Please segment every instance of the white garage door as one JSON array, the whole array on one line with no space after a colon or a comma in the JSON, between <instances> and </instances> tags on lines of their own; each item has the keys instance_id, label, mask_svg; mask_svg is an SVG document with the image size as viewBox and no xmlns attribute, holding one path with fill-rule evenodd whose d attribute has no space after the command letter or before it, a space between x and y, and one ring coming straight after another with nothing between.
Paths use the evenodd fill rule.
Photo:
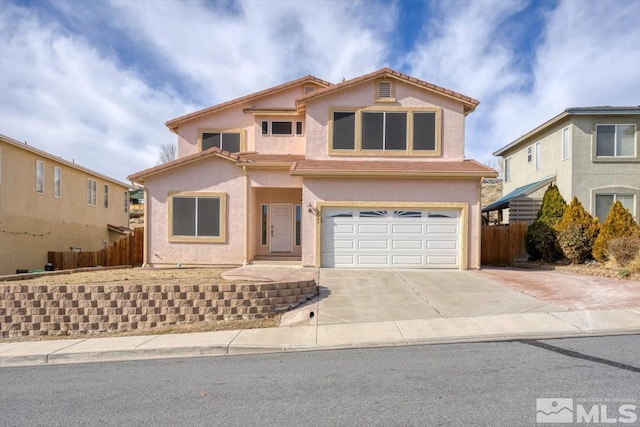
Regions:
<instances>
[{"instance_id":1,"label":"white garage door","mask_svg":"<svg viewBox=\"0 0 640 427\"><path fill-rule=\"evenodd\" d=\"M401 210L397 209L360 209L324 208L322 216L322 267L415 268L459 268L461 247L460 242L460 212L456 210L432 209Z\"/></svg>"}]
</instances>

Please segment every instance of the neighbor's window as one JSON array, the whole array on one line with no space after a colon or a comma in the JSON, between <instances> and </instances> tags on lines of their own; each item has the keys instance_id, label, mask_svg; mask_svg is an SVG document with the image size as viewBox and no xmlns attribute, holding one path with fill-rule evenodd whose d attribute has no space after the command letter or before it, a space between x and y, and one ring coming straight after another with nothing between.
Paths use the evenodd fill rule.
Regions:
<instances>
[{"instance_id":1,"label":"neighbor's window","mask_svg":"<svg viewBox=\"0 0 640 427\"><path fill-rule=\"evenodd\" d=\"M631 157L635 156L635 140L636 128L635 124L619 124L617 125L596 125L596 155L608 157Z\"/></svg>"},{"instance_id":2,"label":"neighbor's window","mask_svg":"<svg viewBox=\"0 0 640 427\"><path fill-rule=\"evenodd\" d=\"M295 207L295 245L300 247L301 243L301 221L302 207L300 204L296 204Z\"/></svg>"},{"instance_id":3,"label":"neighbor's window","mask_svg":"<svg viewBox=\"0 0 640 427\"><path fill-rule=\"evenodd\" d=\"M333 149L339 150L342 149L351 150L355 149L355 112L334 112L333 117Z\"/></svg>"},{"instance_id":4,"label":"neighbor's window","mask_svg":"<svg viewBox=\"0 0 640 427\"><path fill-rule=\"evenodd\" d=\"M527 163L531 163L532 162L533 154L533 146L528 146L527 149Z\"/></svg>"},{"instance_id":5,"label":"neighbor's window","mask_svg":"<svg viewBox=\"0 0 640 427\"><path fill-rule=\"evenodd\" d=\"M54 166L54 197L59 198L61 197L61 171L60 167Z\"/></svg>"},{"instance_id":6,"label":"neighbor's window","mask_svg":"<svg viewBox=\"0 0 640 427\"><path fill-rule=\"evenodd\" d=\"M275 121L271 123L271 131L272 135L292 135L293 131L292 130L292 122L281 122Z\"/></svg>"},{"instance_id":7,"label":"neighbor's window","mask_svg":"<svg viewBox=\"0 0 640 427\"><path fill-rule=\"evenodd\" d=\"M407 114L403 112L369 112L367 111L362 113L362 150L406 150L407 122Z\"/></svg>"},{"instance_id":8,"label":"neighbor's window","mask_svg":"<svg viewBox=\"0 0 640 427\"><path fill-rule=\"evenodd\" d=\"M562 129L562 160L567 160L569 157L569 138L570 136L569 131L570 133L569 127Z\"/></svg>"},{"instance_id":9,"label":"neighbor's window","mask_svg":"<svg viewBox=\"0 0 640 427\"><path fill-rule=\"evenodd\" d=\"M127 213L128 213L129 209L129 193L130 192L126 191L124 193L124 212Z\"/></svg>"},{"instance_id":10,"label":"neighbor's window","mask_svg":"<svg viewBox=\"0 0 640 427\"><path fill-rule=\"evenodd\" d=\"M540 142L537 142L535 145L535 171L540 170L541 156L541 151Z\"/></svg>"},{"instance_id":11,"label":"neighbor's window","mask_svg":"<svg viewBox=\"0 0 640 427\"><path fill-rule=\"evenodd\" d=\"M266 246L268 243L268 205L266 204L262 204L261 207L261 245Z\"/></svg>"},{"instance_id":12,"label":"neighbor's window","mask_svg":"<svg viewBox=\"0 0 640 427\"><path fill-rule=\"evenodd\" d=\"M106 183L104 186L104 208L109 208L109 187Z\"/></svg>"},{"instance_id":13,"label":"neighbor's window","mask_svg":"<svg viewBox=\"0 0 640 427\"><path fill-rule=\"evenodd\" d=\"M174 196L172 199L172 236L177 237L221 237L223 215L222 208L222 198L219 196L214 197L206 196L199 196L195 197L185 196Z\"/></svg>"},{"instance_id":14,"label":"neighbor's window","mask_svg":"<svg viewBox=\"0 0 640 427\"><path fill-rule=\"evenodd\" d=\"M44 193L44 164L41 160L36 160L36 192L39 193Z\"/></svg>"},{"instance_id":15,"label":"neighbor's window","mask_svg":"<svg viewBox=\"0 0 640 427\"><path fill-rule=\"evenodd\" d=\"M238 132L202 132L202 151L209 149L213 147L217 147L223 150L228 151L233 153L241 151L241 134Z\"/></svg>"},{"instance_id":16,"label":"neighbor's window","mask_svg":"<svg viewBox=\"0 0 640 427\"><path fill-rule=\"evenodd\" d=\"M87 179L87 204L92 206L96 206L97 202L96 203L97 183L95 180L91 179Z\"/></svg>"},{"instance_id":17,"label":"neighbor's window","mask_svg":"<svg viewBox=\"0 0 640 427\"><path fill-rule=\"evenodd\" d=\"M637 218L635 210L635 196L632 194L599 194L595 196L596 207L596 211L595 213L601 223L603 222L608 214L611 207L615 201L619 201L632 215L635 218Z\"/></svg>"},{"instance_id":18,"label":"neighbor's window","mask_svg":"<svg viewBox=\"0 0 640 427\"><path fill-rule=\"evenodd\" d=\"M504 178L505 182L507 182L511 181L511 167L510 169L511 161L511 157L504 159Z\"/></svg>"}]
</instances>

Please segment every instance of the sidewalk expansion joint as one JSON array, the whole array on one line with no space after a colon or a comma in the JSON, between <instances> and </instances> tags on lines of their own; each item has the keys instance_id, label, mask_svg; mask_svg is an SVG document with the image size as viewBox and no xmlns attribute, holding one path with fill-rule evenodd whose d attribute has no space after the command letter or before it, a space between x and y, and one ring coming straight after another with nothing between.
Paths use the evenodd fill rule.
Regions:
<instances>
[{"instance_id":1,"label":"sidewalk expansion joint","mask_svg":"<svg viewBox=\"0 0 640 427\"><path fill-rule=\"evenodd\" d=\"M230 351L230 347L237 337L241 334L242 330L238 330L237 334L230 340L226 347L226 353L227 355L231 354Z\"/></svg>"}]
</instances>

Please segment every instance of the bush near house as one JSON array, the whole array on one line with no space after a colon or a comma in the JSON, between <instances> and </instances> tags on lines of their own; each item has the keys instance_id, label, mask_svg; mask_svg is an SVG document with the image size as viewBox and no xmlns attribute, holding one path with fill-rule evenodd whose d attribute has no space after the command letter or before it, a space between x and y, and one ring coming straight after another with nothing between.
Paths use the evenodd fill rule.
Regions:
<instances>
[{"instance_id":1,"label":"bush near house","mask_svg":"<svg viewBox=\"0 0 640 427\"><path fill-rule=\"evenodd\" d=\"M546 262L553 262L560 258L562 254L558 245L556 227L560 222L563 216L567 206L556 185L551 184L547 189L544 194L541 208L534 223L528 228L525 237L525 248L531 260L537 260L541 259Z\"/></svg>"},{"instance_id":2,"label":"bush near house","mask_svg":"<svg viewBox=\"0 0 640 427\"><path fill-rule=\"evenodd\" d=\"M558 233L558 243L564 255L574 264L583 263L591 254L593 245L598 235L600 225L597 219L592 217L584 208L575 195L571 204L567 207L561 220L556 229Z\"/></svg>"},{"instance_id":3,"label":"bush near house","mask_svg":"<svg viewBox=\"0 0 640 427\"><path fill-rule=\"evenodd\" d=\"M606 254L608 258L614 260L619 267L629 267L633 271L640 271L640 235L635 236L619 237L611 239L608 243L608 246Z\"/></svg>"},{"instance_id":4,"label":"bush near house","mask_svg":"<svg viewBox=\"0 0 640 427\"><path fill-rule=\"evenodd\" d=\"M617 200L612 206L607 216L593 245L593 255L596 260L605 262L608 258L608 245L611 240L618 237L629 237L639 232L638 225L634 220L630 212Z\"/></svg>"}]
</instances>

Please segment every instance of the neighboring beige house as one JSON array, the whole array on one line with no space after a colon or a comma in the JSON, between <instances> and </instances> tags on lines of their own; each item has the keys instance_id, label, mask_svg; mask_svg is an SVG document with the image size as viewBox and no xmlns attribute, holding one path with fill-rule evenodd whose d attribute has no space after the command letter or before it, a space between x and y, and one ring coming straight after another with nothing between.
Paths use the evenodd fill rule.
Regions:
<instances>
[{"instance_id":1,"label":"neighboring beige house","mask_svg":"<svg viewBox=\"0 0 640 427\"><path fill-rule=\"evenodd\" d=\"M122 236L121 232L128 226L128 185L52 155L25 143L0 135L0 275L15 274L17 270L42 269L47 262L47 251L97 251Z\"/></svg>"},{"instance_id":2,"label":"neighboring beige house","mask_svg":"<svg viewBox=\"0 0 640 427\"><path fill-rule=\"evenodd\" d=\"M497 151L493 154L502 157L504 164L504 197L484 208L483 212L507 209L510 220L530 221L534 219L548 184L555 183L568 204L575 195L592 215L597 216L603 221L614 201L618 200L630 211L637 221L640 210L640 139L638 135L640 127L640 107L592 107L570 108Z\"/></svg>"},{"instance_id":3,"label":"neighboring beige house","mask_svg":"<svg viewBox=\"0 0 640 427\"><path fill-rule=\"evenodd\" d=\"M134 174L128 179L145 186L145 262L152 265L239 265L262 259L298 259L303 266L322 267L439 268L467 269L480 267L480 184L483 177L497 177L496 171L464 157L464 119L479 103L474 99L386 68L336 85L308 76L171 120L165 124L178 136L178 159Z\"/></svg>"}]
</instances>

